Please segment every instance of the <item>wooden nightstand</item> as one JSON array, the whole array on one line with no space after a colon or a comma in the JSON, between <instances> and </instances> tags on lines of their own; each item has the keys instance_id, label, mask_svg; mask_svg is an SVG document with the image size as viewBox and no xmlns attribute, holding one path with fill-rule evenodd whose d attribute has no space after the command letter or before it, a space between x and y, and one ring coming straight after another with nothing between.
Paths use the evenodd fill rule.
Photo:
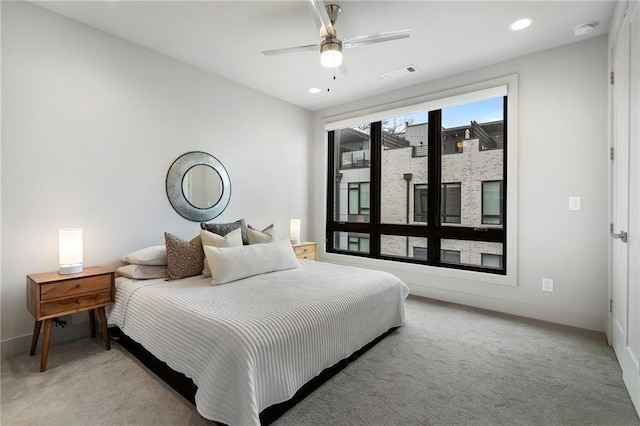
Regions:
<instances>
[{"instance_id":1,"label":"wooden nightstand","mask_svg":"<svg viewBox=\"0 0 640 426\"><path fill-rule=\"evenodd\" d=\"M300 242L302 243L293 244L294 251L297 258L301 259L316 260L316 242Z\"/></svg>"},{"instance_id":2,"label":"wooden nightstand","mask_svg":"<svg viewBox=\"0 0 640 426\"><path fill-rule=\"evenodd\" d=\"M110 344L104 307L113 303L115 299L115 272L101 267L90 267L78 274L61 275L57 272L41 273L27 275L26 285L27 289L27 308L35 319L35 323L30 353L32 357L35 353L43 320L44 326L40 372L45 371L47 362L52 323L52 318L85 311L89 312L91 336L95 338L95 315L94 308L98 311L105 348L110 350Z\"/></svg>"}]
</instances>

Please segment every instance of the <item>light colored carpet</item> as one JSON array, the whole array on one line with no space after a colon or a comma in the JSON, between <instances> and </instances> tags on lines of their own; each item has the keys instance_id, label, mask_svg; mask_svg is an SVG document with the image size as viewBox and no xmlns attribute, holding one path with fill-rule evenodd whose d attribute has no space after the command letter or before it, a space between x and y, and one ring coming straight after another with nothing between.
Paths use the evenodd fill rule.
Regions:
<instances>
[{"instance_id":1,"label":"light colored carpet","mask_svg":"<svg viewBox=\"0 0 640 426\"><path fill-rule=\"evenodd\" d=\"M273 425L580 425L640 426L640 420L624 387L620 368L603 334L430 300L410 297L406 302L407 324L394 332L278 419ZM23 425L213 425L198 415L194 407L150 372L114 341L111 351L105 351L99 339L86 338L51 347L47 372L38 373L39 356L22 355L2 362L0 419L2 426Z\"/></svg>"}]
</instances>

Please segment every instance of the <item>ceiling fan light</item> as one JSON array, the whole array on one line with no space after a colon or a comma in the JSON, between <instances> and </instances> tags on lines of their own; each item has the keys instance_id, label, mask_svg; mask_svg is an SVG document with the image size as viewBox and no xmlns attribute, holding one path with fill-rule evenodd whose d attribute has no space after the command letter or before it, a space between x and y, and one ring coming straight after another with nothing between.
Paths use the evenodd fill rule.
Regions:
<instances>
[{"instance_id":1,"label":"ceiling fan light","mask_svg":"<svg viewBox=\"0 0 640 426\"><path fill-rule=\"evenodd\" d=\"M324 67L331 68L335 68L339 67L342 63L343 59L342 50L342 44L339 40L335 39L331 39L329 40L325 40L321 45L321 54L320 59L321 63Z\"/></svg>"}]
</instances>

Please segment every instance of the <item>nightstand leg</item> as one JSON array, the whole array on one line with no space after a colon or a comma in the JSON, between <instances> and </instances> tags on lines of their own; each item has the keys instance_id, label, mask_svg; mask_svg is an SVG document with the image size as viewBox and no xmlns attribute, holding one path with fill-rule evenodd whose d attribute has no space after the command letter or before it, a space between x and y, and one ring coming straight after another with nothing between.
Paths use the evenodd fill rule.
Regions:
<instances>
[{"instance_id":1,"label":"nightstand leg","mask_svg":"<svg viewBox=\"0 0 640 426\"><path fill-rule=\"evenodd\" d=\"M40 321L36 320L35 323L30 352L30 356L33 356L35 353L40 332L42 321Z\"/></svg>"},{"instance_id":2,"label":"nightstand leg","mask_svg":"<svg viewBox=\"0 0 640 426\"><path fill-rule=\"evenodd\" d=\"M52 324L52 320L47 318L44 322L44 327L43 340L41 354L41 363L40 372L44 372L46 369L46 367L48 356L50 340Z\"/></svg>"},{"instance_id":3,"label":"nightstand leg","mask_svg":"<svg viewBox=\"0 0 640 426\"><path fill-rule=\"evenodd\" d=\"M110 341L108 333L106 316L105 312L104 307L100 307L99 309L98 307L98 312L101 325L101 329L106 350L110 350Z\"/></svg>"},{"instance_id":4,"label":"nightstand leg","mask_svg":"<svg viewBox=\"0 0 640 426\"><path fill-rule=\"evenodd\" d=\"M94 338L96 337L95 324L95 311L92 309L88 311L90 324L91 337Z\"/></svg>"}]
</instances>

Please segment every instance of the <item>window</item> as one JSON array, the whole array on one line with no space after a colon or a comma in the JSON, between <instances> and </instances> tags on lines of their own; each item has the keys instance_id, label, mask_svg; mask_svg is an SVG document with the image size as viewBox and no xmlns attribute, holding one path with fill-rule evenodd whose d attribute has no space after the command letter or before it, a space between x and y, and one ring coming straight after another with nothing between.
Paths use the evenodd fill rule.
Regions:
<instances>
[{"instance_id":1,"label":"window","mask_svg":"<svg viewBox=\"0 0 640 426\"><path fill-rule=\"evenodd\" d=\"M503 225L503 188L502 181L486 181L482 183L482 224L499 225Z\"/></svg>"},{"instance_id":2,"label":"window","mask_svg":"<svg viewBox=\"0 0 640 426\"><path fill-rule=\"evenodd\" d=\"M427 222L427 209L428 201L427 194L428 196L427 188L427 184L414 184L414 222Z\"/></svg>"},{"instance_id":3,"label":"window","mask_svg":"<svg viewBox=\"0 0 640 426\"><path fill-rule=\"evenodd\" d=\"M427 248L425 247L414 246L413 249L413 257L418 259L427 260Z\"/></svg>"},{"instance_id":4,"label":"window","mask_svg":"<svg viewBox=\"0 0 640 426\"><path fill-rule=\"evenodd\" d=\"M461 223L461 183L445 183L441 185L441 223Z\"/></svg>"},{"instance_id":5,"label":"window","mask_svg":"<svg viewBox=\"0 0 640 426\"><path fill-rule=\"evenodd\" d=\"M506 86L480 93L476 99L470 94L442 101L438 109L438 101L430 101L425 109L402 109L411 112L374 120L349 127L337 128L328 132L327 253L337 253L505 275L506 232L507 142L507 97L498 93L506 93Z\"/></svg>"},{"instance_id":6,"label":"window","mask_svg":"<svg viewBox=\"0 0 640 426\"><path fill-rule=\"evenodd\" d=\"M460 263L460 251L452 250L441 250L441 260L442 262L453 263Z\"/></svg>"},{"instance_id":7,"label":"window","mask_svg":"<svg viewBox=\"0 0 640 426\"><path fill-rule=\"evenodd\" d=\"M364 236L349 235L348 239L349 249L351 251L356 252L369 253L369 238Z\"/></svg>"},{"instance_id":8,"label":"window","mask_svg":"<svg viewBox=\"0 0 640 426\"><path fill-rule=\"evenodd\" d=\"M498 254L492 254L482 253L481 256L481 261L483 266L494 268L502 268L503 266L503 256Z\"/></svg>"},{"instance_id":9,"label":"window","mask_svg":"<svg viewBox=\"0 0 640 426\"><path fill-rule=\"evenodd\" d=\"M369 190L370 186L369 182L360 182L356 183L348 183L348 191L349 221L358 221L358 219L353 219L352 216L364 215L368 216L370 211L370 199Z\"/></svg>"}]
</instances>

